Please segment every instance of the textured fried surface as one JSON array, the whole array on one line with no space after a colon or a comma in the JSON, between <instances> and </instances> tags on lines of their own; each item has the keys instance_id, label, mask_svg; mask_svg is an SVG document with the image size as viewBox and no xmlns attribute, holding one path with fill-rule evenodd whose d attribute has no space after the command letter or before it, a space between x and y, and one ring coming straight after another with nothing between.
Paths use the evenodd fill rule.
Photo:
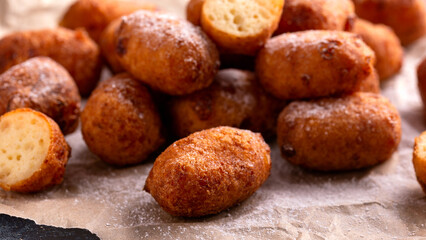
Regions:
<instances>
[{"instance_id":1,"label":"textured fried surface","mask_svg":"<svg viewBox=\"0 0 426 240\"><path fill-rule=\"evenodd\" d=\"M68 71L75 81L79 89L81 95L88 95L95 87L99 79L102 65L100 59L100 52L98 47L87 35L84 31L78 30L74 31L63 28L49 29L17 32L12 33L0 39L0 73L4 72L11 67L15 65L37 56L46 56L51 58L63 66Z\"/></svg>"},{"instance_id":2,"label":"textured fried surface","mask_svg":"<svg viewBox=\"0 0 426 240\"><path fill-rule=\"evenodd\" d=\"M147 88L124 72L101 83L95 90L90 97L82 113L82 133L85 141L91 151L97 155L104 161L111 164L122 166L142 162L164 142L161 131L162 124L156 107Z\"/></svg>"},{"instance_id":3,"label":"textured fried surface","mask_svg":"<svg viewBox=\"0 0 426 240\"><path fill-rule=\"evenodd\" d=\"M197 131L220 126L224 126L239 127L262 133L266 136L271 136L275 132L277 116L284 106L284 102L273 97L266 93L257 82L257 80L252 72L233 69L226 69L221 71L216 75L215 80L211 86L207 88L188 95L174 98L171 102L170 109L173 127L177 136L184 137Z\"/></svg>"},{"instance_id":4,"label":"textured fried surface","mask_svg":"<svg viewBox=\"0 0 426 240\"><path fill-rule=\"evenodd\" d=\"M101 34L106 27L114 20L118 18L132 13L139 10L150 10L154 11L157 8L154 4L137 1L109 0L78 0L69 8L62 18L59 24L60 26L72 29L83 28L87 31L92 39L98 43L101 39Z\"/></svg>"},{"instance_id":5,"label":"textured fried surface","mask_svg":"<svg viewBox=\"0 0 426 240\"><path fill-rule=\"evenodd\" d=\"M278 121L278 141L283 158L294 164L311 169L323 171L351 170L369 167L389 159L398 146L401 138L401 121L397 110L388 100L378 94L366 93L357 93L341 98L327 98L306 102L299 101L289 104L280 115Z\"/></svg>"},{"instance_id":6,"label":"textured fried surface","mask_svg":"<svg viewBox=\"0 0 426 240\"><path fill-rule=\"evenodd\" d=\"M418 39L426 34L426 9L424 0L353 0L356 10L356 14L360 17L375 23L381 23L389 26L393 29L403 45L407 45Z\"/></svg>"},{"instance_id":7,"label":"textured fried surface","mask_svg":"<svg viewBox=\"0 0 426 240\"><path fill-rule=\"evenodd\" d=\"M40 120L47 123L50 139L50 145L49 143L47 154L41 165L38 169L34 169L34 173L29 177L27 178L12 184L5 184L0 181L0 187L7 191L28 192L35 192L40 191L55 185L60 184L63 180L63 176L65 172L65 167L70 156L71 150L66 141L57 124L51 119L42 113L26 108L22 108L6 113L0 117L0 124L6 120L10 121L14 121L14 117L20 113L27 113ZM6 130L2 126L0 129L0 133ZM33 131L37 131L40 129L36 129Z\"/></svg>"},{"instance_id":8,"label":"textured fried surface","mask_svg":"<svg viewBox=\"0 0 426 240\"><path fill-rule=\"evenodd\" d=\"M66 134L73 132L77 127L80 113L80 97L77 86L67 71L59 64L47 57L35 57L11 68L0 76L0 115L12 110L19 108L30 108L41 112L52 118L60 127L63 133Z\"/></svg>"},{"instance_id":9,"label":"textured fried surface","mask_svg":"<svg viewBox=\"0 0 426 240\"><path fill-rule=\"evenodd\" d=\"M286 0L281 18L278 29L276 30L275 34L279 34L287 32L292 32L308 30L338 30L342 31L351 29L355 18L355 11L354 6L351 0Z\"/></svg>"},{"instance_id":10,"label":"textured fried surface","mask_svg":"<svg viewBox=\"0 0 426 240\"><path fill-rule=\"evenodd\" d=\"M376 70L373 70L371 74L365 79L362 81L357 90L358 91L362 92L379 93L381 92L380 87L380 79L378 74Z\"/></svg>"},{"instance_id":11,"label":"textured fried surface","mask_svg":"<svg viewBox=\"0 0 426 240\"><path fill-rule=\"evenodd\" d=\"M376 58L376 63L375 68L376 68L381 80L385 80L390 77L399 72L402 66L404 52L400 42L398 38L390 27L382 24L373 24L365 20L357 19L355 22L352 32L359 35L368 46L375 52Z\"/></svg>"},{"instance_id":12,"label":"textured fried surface","mask_svg":"<svg viewBox=\"0 0 426 240\"><path fill-rule=\"evenodd\" d=\"M374 52L355 34L338 31L312 30L303 32L283 34L270 39L259 53L256 62L256 73L265 89L276 97L283 99L295 99L320 97L352 92L356 90L361 82L372 73L375 60Z\"/></svg>"},{"instance_id":13,"label":"textured fried surface","mask_svg":"<svg viewBox=\"0 0 426 240\"><path fill-rule=\"evenodd\" d=\"M265 143L260 134L255 134L249 131L226 127L219 127L198 132L176 142L169 147L157 158L145 184L145 190L149 192L164 210L175 216L195 217L218 213L248 198L258 189L269 176L271 164L269 146Z\"/></svg>"},{"instance_id":14,"label":"textured fried surface","mask_svg":"<svg viewBox=\"0 0 426 240\"><path fill-rule=\"evenodd\" d=\"M278 25L285 0L206 0L202 5L201 20L201 25L203 29L213 40L218 46L223 53L231 53L249 55L254 55L265 43L271 36L278 26Z\"/></svg>"},{"instance_id":15,"label":"textured fried surface","mask_svg":"<svg viewBox=\"0 0 426 240\"><path fill-rule=\"evenodd\" d=\"M117 33L121 23L121 19L116 19L109 24L102 33L99 43L100 48L103 56L107 60L109 68L111 69L113 73L120 73L125 71L123 67L122 67L115 50L116 48Z\"/></svg>"},{"instance_id":16,"label":"textured fried surface","mask_svg":"<svg viewBox=\"0 0 426 240\"><path fill-rule=\"evenodd\" d=\"M421 135L416 138L415 139L413 155L413 164L417 179L424 192L426 193L426 132L423 132Z\"/></svg>"},{"instance_id":17,"label":"textured fried surface","mask_svg":"<svg viewBox=\"0 0 426 240\"><path fill-rule=\"evenodd\" d=\"M210 85L214 78L219 66L219 55L215 46L201 30L188 22L165 14L156 13L145 11L139 11L123 18L121 25L117 34L117 38L116 51L123 67L130 73L138 79L155 89L171 95L180 95L187 94L206 87Z\"/></svg>"}]
</instances>

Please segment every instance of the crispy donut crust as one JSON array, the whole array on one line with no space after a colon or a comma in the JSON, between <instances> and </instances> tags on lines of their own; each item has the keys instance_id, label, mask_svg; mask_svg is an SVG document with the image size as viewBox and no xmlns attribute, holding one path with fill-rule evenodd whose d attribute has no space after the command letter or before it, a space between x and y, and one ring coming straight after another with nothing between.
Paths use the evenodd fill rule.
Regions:
<instances>
[{"instance_id":1,"label":"crispy donut crust","mask_svg":"<svg viewBox=\"0 0 426 240\"><path fill-rule=\"evenodd\" d=\"M330 171L353 170L373 166L389 159L398 146L401 138L401 121L397 109L386 99L378 94L358 92L341 98L327 98L305 102L299 101L290 103L279 116L278 123L278 142L283 158L296 165L319 171Z\"/></svg>"},{"instance_id":2,"label":"crispy donut crust","mask_svg":"<svg viewBox=\"0 0 426 240\"><path fill-rule=\"evenodd\" d=\"M197 217L218 213L248 198L258 189L269 176L271 164L269 147L264 141L260 134L255 134L249 131L226 127L220 127L197 132L172 144L157 158L145 184L145 190L150 193L164 210L174 216Z\"/></svg>"},{"instance_id":3,"label":"crispy donut crust","mask_svg":"<svg viewBox=\"0 0 426 240\"><path fill-rule=\"evenodd\" d=\"M47 57L36 57L28 60L11 68L0 76L0 115L15 109L28 107L41 112L52 118L60 127L64 134L68 134L74 132L77 127L80 114L80 103L81 99L76 85L69 73L59 64Z\"/></svg>"}]
</instances>

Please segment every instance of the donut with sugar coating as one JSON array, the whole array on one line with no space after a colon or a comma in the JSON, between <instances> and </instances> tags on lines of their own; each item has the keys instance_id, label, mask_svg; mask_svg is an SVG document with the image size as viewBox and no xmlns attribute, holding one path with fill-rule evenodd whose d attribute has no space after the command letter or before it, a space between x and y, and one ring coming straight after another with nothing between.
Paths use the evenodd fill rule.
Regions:
<instances>
[{"instance_id":1,"label":"donut with sugar coating","mask_svg":"<svg viewBox=\"0 0 426 240\"><path fill-rule=\"evenodd\" d=\"M80 114L81 99L76 85L74 81L67 71L59 64L47 57L35 57L12 67L4 73L0 75L0 115L12 110L20 108L30 108L42 112L54 120L59 126L64 134L68 134L74 132L77 127Z\"/></svg>"},{"instance_id":2,"label":"donut with sugar coating","mask_svg":"<svg viewBox=\"0 0 426 240\"><path fill-rule=\"evenodd\" d=\"M282 112L279 117L277 130L278 142L283 158L293 164L319 171L330 171L353 170L372 166L388 160L398 147L401 137L401 121L397 109L385 98L378 94L357 92L340 98L326 98L309 101L296 101L289 104Z\"/></svg>"},{"instance_id":3,"label":"donut with sugar coating","mask_svg":"<svg viewBox=\"0 0 426 240\"><path fill-rule=\"evenodd\" d=\"M162 123L156 106L153 101L150 93L144 85L126 73L121 73L105 81L101 82L89 98L85 107L81 115L82 127L82 135L89 149L102 160L110 164L118 166L125 166L139 163L145 160L164 143L164 139L162 129Z\"/></svg>"},{"instance_id":4,"label":"donut with sugar coating","mask_svg":"<svg viewBox=\"0 0 426 240\"><path fill-rule=\"evenodd\" d=\"M209 86L212 82L219 67L219 54L214 44L199 28L194 26L185 20L180 19L161 13L145 11L139 11L122 18L122 22L117 33L116 50L121 66L139 80L145 83L154 89L170 95L184 95Z\"/></svg>"},{"instance_id":5,"label":"donut with sugar coating","mask_svg":"<svg viewBox=\"0 0 426 240\"><path fill-rule=\"evenodd\" d=\"M356 35L351 33L338 31L314 30L283 34L270 39L260 51L256 60L256 73L261 83L266 90L275 96L284 100L322 97L353 92L358 89L361 82L371 74L374 69L375 57L374 52Z\"/></svg>"},{"instance_id":6,"label":"donut with sugar coating","mask_svg":"<svg viewBox=\"0 0 426 240\"><path fill-rule=\"evenodd\" d=\"M227 127L219 127L197 132L177 141L167 148L155 161L146 181L144 190L150 193L153 197L164 210L174 216L197 217L218 213L235 205L251 196L263 183L269 177L271 165L270 149L261 136L250 131Z\"/></svg>"}]
</instances>

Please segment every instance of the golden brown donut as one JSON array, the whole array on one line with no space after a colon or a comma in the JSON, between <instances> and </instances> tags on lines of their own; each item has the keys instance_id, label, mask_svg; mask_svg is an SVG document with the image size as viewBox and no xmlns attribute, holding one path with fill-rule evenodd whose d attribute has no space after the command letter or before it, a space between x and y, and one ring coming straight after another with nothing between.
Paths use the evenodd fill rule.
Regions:
<instances>
[{"instance_id":1,"label":"golden brown donut","mask_svg":"<svg viewBox=\"0 0 426 240\"><path fill-rule=\"evenodd\" d=\"M296 101L289 104L279 116L277 129L278 141L283 158L294 164L310 169L321 171L330 171L353 170L373 166L389 159L398 146L401 138L401 121L397 109L386 99L378 94L358 92L341 98L325 98L306 102Z\"/></svg>"},{"instance_id":2,"label":"golden brown donut","mask_svg":"<svg viewBox=\"0 0 426 240\"><path fill-rule=\"evenodd\" d=\"M355 13L354 5L351 0L286 0L280 22L278 28L275 33L276 35L288 32L293 32L309 30L349 30L352 28L354 19L356 18Z\"/></svg>"},{"instance_id":3,"label":"golden brown donut","mask_svg":"<svg viewBox=\"0 0 426 240\"><path fill-rule=\"evenodd\" d=\"M186 7L186 16L188 21L197 26L200 26L201 24L201 17L202 7L205 1L206 0L189 0Z\"/></svg>"},{"instance_id":4,"label":"golden brown donut","mask_svg":"<svg viewBox=\"0 0 426 240\"><path fill-rule=\"evenodd\" d=\"M356 14L361 18L368 20L374 23L381 23L389 26L393 29L403 45L408 45L426 34L426 9L424 0L354 0Z\"/></svg>"},{"instance_id":5,"label":"golden brown donut","mask_svg":"<svg viewBox=\"0 0 426 240\"><path fill-rule=\"evenodd\" d=\"M201 25L203 29L212 39L216 43L223 53L229 53L249 55L255 55L257 52L271 36L276 29L281 16L284 0L207 0L202 4L201 21Z\"/></svg>"},{"instance_id":6,"label":"golden brown donut","mask_svg":"<svg viewBox=\"0 0 426 240\"><path fill-rule=\"evenodd\" d=\"M353 92L358 89L361 82L371 74L374 69L375 58L374 53L359 37L352 33L337 31L315 30L300 32L283 34L270 39L259 53L256 60L256 73L259 78L261 83L266 90L275 96L284 100L293 99L314 98Z\"/></svg>"},{"instance_id":7,"label":"golden brown donut","mask_svg":"<svg viewBox=\"0 0 426 240\"><path fill-rule=\"evenodd\" d=\"M376 63L375 68L376 68L381 80L385 80L390 77L399 72L402 66L404 52L399 40L391 28L381 24L373 24L365 20L357 19L355 22L352 32L359 35L368 46L375 52L376 58Z\"/></svg>"},{"instance_id":8,"label":"golden brown donut","mask_svg":"<svg viewBox=\"0 0 426 240\"><path fill-rule=\"evenodd\" d=\"M100 52L98 47L87 35L85 31L79 30L74 31L63 28L47 29L16 32L5 36L0 41L0 73L4 72L11 67L15 65L37 56L46 56L51 58L63 66L68 71L75 81L79 89L81 95L86 96L94 89L99 79L102 65L100 57Z\"/></svg>"},{"instance_id":9,"label":"golden brown donut","mask_svg":"<svg viewBox=\"0 0 426 240\"><path fill-rule=\"evenodd\" d=\"M7 191L28 192L36 192L61 183L65 172L65 167L70 156L71 149L66 142L57 124L51 119L42 113L26 108L22 108L6 113L0 117L0 187Z\"/></svg>"},{"instance_id":10,"label":"golden brown donut","mask_svg":"<svg viewBox=\"0 0 426 240\"><path fill-rule=\"evenodd\" d=\"M61 19L59 25L66 28L73 29L84 28L88 32L90 37L96 42L100 42L101 38L101 34L108 25L114 20L118 18L132 13L139 10L149 10L153 11L157 9L156 5L133 0L85 0L78 0L70 6Z\"/></svg>"},{"instance_id":11,"label":"golden brown donut","mask_svg":"<svg viewBox=\"0 0 426 240\"><path fill-rule=\"evenodd\" d=\"M31 108L41 112L52 118L59 126L64 134L72 133L77 128L80 112L80 97L77 86L67 71L59 64L47 57L35 57L12 67L4 73L0 75L0 115L12 110L20 108Z\"/></svg>"},{"instance_id":12,"label":"golden brown donut","mask_svg":"<svg viewBox=\"0 0 426 240\"><path fill-rule=\"evenodd\" d=\"M156 107L147 88L139 82L126 73L122 73L100 83L88 100L86 105L81 115L83 137L90 150L104 161L110 164L121 166L139 163L147 159L149 155L159 148L164 141L162 134L162 124Z\"/></svg>"},{"instance_id":13,"label":"golden brown donut","mask_svg":"<svg viewBox=\"0 0 426 240\"><path fill-rule=\"evenodd\" d=\"M114 74L115 73L120 73L125 71L120 62L116 52L116 45L117 33L121 23L121 19L117 19L113 21L105 28L105 29L102 34L100 39L99 44L102 54L107 61L108 62L108 66Z\"/></svg>"},{"instance_id":14,"label":"golden brown donut","mask_svg":"<svg viewBox=\"0 0 426 240\"><path fill-rule=\"evenodd\" d=\"M418 87L421 97L423 103L424 113L424 117L426 121L426 57L418 66L417 71L418 83Z\"/></svg>"},{"instance_id":15,"label":"golden brown donut","mask_svg":"<svg viewBox=\"0 0 426 240\"><path fill-rule=\"evenodd\" d=\"M426 193L426 151L425 153L426 145L426 132L423 132L420 136L416 137L415 140L413 154L413 164L417 179L424 192Z\"/></svg>"},{"instance_id":16,"label":"golden brown donut","mask_svg":"<svg viewBox=\"0 0 426 240\"><path fill-rule=\"evenodd\" d=\"M145 190L150 193L164 210L174 216L197 217L218 213L250 197L263 183L269 176L271 164L269 147L264 141L260 134L255 134L250 131L227 127L220 127L197 132L172 144L157 158L150 172L145 184Z\"/></svg>"},{"instance_id":17,"label":"golden brown donut","mask_svg":"<svg viewBox=\"0 0 426 240\"><path fill-rule=\"evenodd\" d=\"M242 127L254 131L261 132L269 137L275 130L277 116L284 106L284 102L268 95L259 85L255 76L252 72L235 69L226 69L218 72L212 85L207 88L188 95L173 98L169 105L173 128L176 135L181 138L197 131L220 126Z\"/></svg>"},{"instance_id":18,"label":"golden brown donut","mask_svg":"<svg viewBox=\"0 0 426 240\"><path fill-rule=\"evenodd\" d=\"M154 89L172 95L184 95L209 86L213 80L219 66L219 55L215 46L202 31L185 20L179 19L162 13L143 11L139 11L122 18L122 22L117 35L116 51L119 57L121 65L131 74Z\"/></svg>"}]
</instances>

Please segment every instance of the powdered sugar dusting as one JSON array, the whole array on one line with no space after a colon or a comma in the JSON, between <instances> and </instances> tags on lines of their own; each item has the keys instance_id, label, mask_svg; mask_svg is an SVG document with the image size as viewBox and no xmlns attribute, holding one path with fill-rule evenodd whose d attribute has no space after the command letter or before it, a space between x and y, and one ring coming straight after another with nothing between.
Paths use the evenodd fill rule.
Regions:
<instances>
[{"instance_id":1,"label":"powdered sugar dusting","mask_svg":"<svg viewBox=\"0 0 426 240\"><path fill-rule=\"evenodd\" d=\"M269 40L264 47L268 54L273 55L277 51L286 50L285 55L289 61L291 56L297 53L297 55L307 53L302 49L311 49L312 47L317 48L325 60L329 60L332 56L331 51L336 48L341 48L343 49L347 47L347 43L343 39L353 39L355 43L354 45L360 48L365 46L361 39L354 34L353 33L337 31L312 30L300 32L282 34ZM308 57L310 56L303 55L299 58Z\"/></svg>"}]
</instances>

